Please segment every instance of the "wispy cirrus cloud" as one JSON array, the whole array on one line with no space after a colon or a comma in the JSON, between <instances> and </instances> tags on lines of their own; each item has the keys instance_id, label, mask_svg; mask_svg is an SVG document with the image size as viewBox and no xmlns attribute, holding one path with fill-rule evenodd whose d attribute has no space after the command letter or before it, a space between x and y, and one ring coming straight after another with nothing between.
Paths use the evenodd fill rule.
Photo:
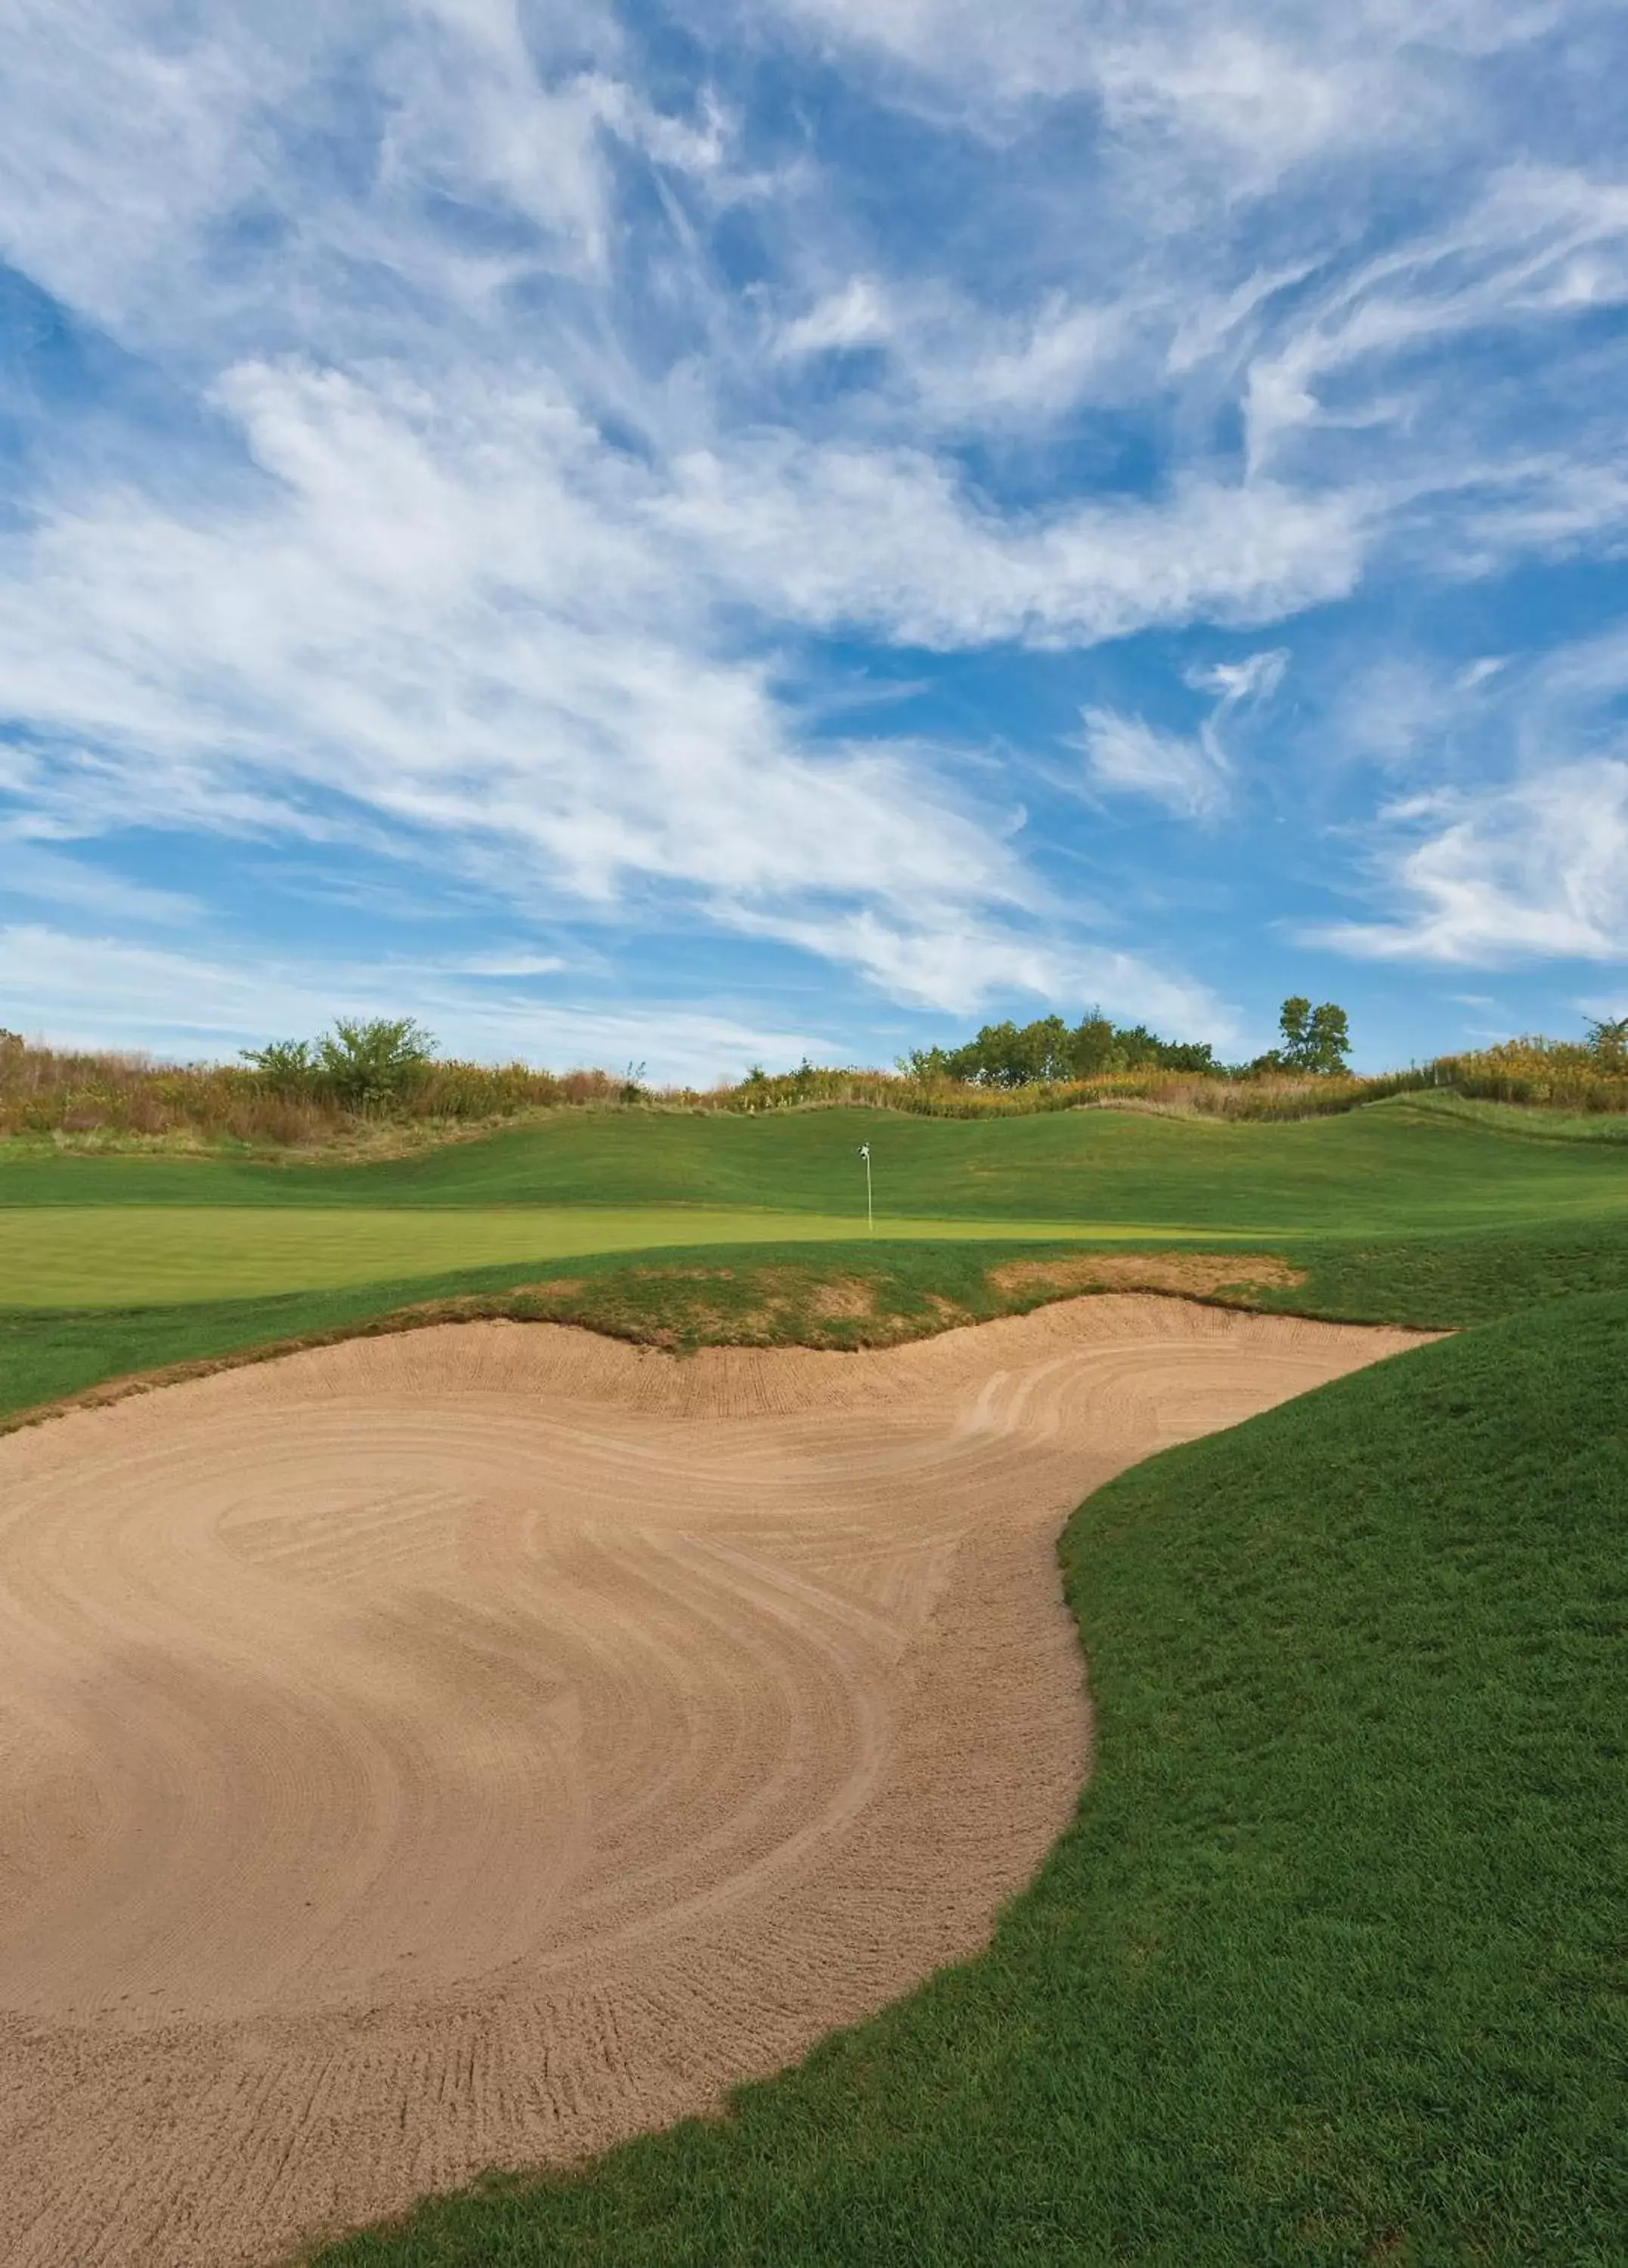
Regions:
<instances>
[{"instance_id":1,"label":"wispy cirrus cloud","mask_svg":"<svg viewBox=\"0 0 1628 2268\"><path fill-rule=\"evenodd\" d=\"M88 914L101 921L117 919L145 930L194 924L202 909L195 895L138 882L106 868L47 848L38 841L0 835L0 890L8 898Z\"/></svg>"},{"instance_id":2,"label":"wispy cirrus cloud","mask_svg":"<svg viewBox=\"0 0 1628 2268\"><path fill-rule=\"evenodd\" d=\"M1544 858L1510 847L1522 829L1558 843L1599 740L1512 747L1529 670L1468 674L1521 644L1489 620L1464 652L1372 664L1389 592L1441 594L1610 559L1626 541L1628 171L1603 107L1612 13L1585 0L1243 7L1023 0L996 16L964 0L789 0L730 23L678 0L650 11L582 0L538 14L499 0L346 0L308 21L231 1L201 16L161 0L23 0L6 48L0 248L45 306L0 385L0 424L23 437L0 541L0 791L13 833L126 860L130 924L170 907L221 939L240 915L229 888L141 874L138 834L394 870L334 880L328 906L488 904L493 936L444 946L468 977L483 951L568 984L556 929L709 940L708 976L768 954L778 982L839 990L856 1029L879 1001L968 1014L988 1000L1095 995L1138 1014L1227 1027L1212 940L1148 918L1154 893L1103 861L1080 802L1037 786L1082 716L1089 778L1177 820L1248 821L1245 767L1280 811L1363 769L1308 762L1292 710L1302 639L1364 620L1372 752L1385 741L1384 814L1344 807L1324 837L1339 886L1394 893L1375 921L1301 925L1354 955L1602 953L1612 927L1588 890L1563 922ZM806 688L850 666L911 688L865 716L840 716ZM820 104L766 100L763 56L788 89L818 60ZM1210 715L1175 730L1184 689L1209 696Z\"/></svg>"},{"instance_id":3,"label":"wispy cirrus cloud","mask_svg":"<svg viewBox=\"0 0 1628 2268\"><path fill-rule=\"evenodd\" d=\"M1102 792L1136 795L1160 804L1177 818L1213 819L1227 807L1232 791L1233 761L1227 744L1228 728L1236 715L1269 699L1281 681L1289 659L1282 650L1271 650L1247 656L1238 661L1207 664L1189 672L1187 683L1214 696L1212 712L1192 735L1157 728L1140 717L1091 706L1082 712L1084 752L1092 784Z\"/></svg>"},{"instance_id":4,"label":"wispy cirrus cloud","mask_svg":"<svg viewBox=\"0 0 1628 2268\"><path fill-rule=\"evenodd\" d=\"M1602 757L1568 764L1490 792L1448 792L1395 803L1382 814L1383 822L1406 843L1388 861L1386 893L1399 907L1393 918L1336 924L1313 933L1316 940L1360 957L1494 968L1533 957L1612 961L1628 958L1628 760Z\"/></svg>"},{"instance_id":5,"label":"wispy cirrus cloud","mask_svg":"<svg viewBox=\"0 0 1628 2268\"><path fill-rule=\"evenodd\" d=\"M769 1017L752 1021L649 994L627 996L612 1005L573 1005L518 989L505 993L490 981L498 972L369 956L350 963L263 956L237 967L212 956L137 942L114 930L68 931L40 924L0 924L0 965L5 971L5 1004L30 1034L48 1036L61 1044L150 1049L183 1061L218 1057L280 1034L312 1034L326 1027L334 1013L395 1015L407 998L445 1049L478 1059L542 1061L560 1066L642 1064L653 1082L704 1084L719 1075L739 1076L751 1062L832 1056L837 1045L827 1028ZM539 972L517 967L502 972L514 985Z\"/></svg>"},{"instance_id":6,"label":"wispy cirrus cloud","mask_svg":"<svg viewBox=\"0 0 1628 2268\"><path fill-rule=\"evenodd\" d=\"M1550 1L1448 0L1415 7L1371 0L1333 12L1309 0L1278 0L1251 7L1157 0L1130 12L1100 0L1020 0L995 14L969 0L900 0L883 10L857 0L776 0L781 13L810 32L897 68L908 94L925 105L950 103L989 129L1014 135L1032 107L1081 94L1097 98L1111 129L1127 140L1144 164L1152 147L1175 169L1213 171L1219 161L1239 183L1260 187L1294 164L1457 133L1472 136L1480 108L1473 67L1598 10Z\"/></svg>"},{"instance_id":7,"label":"wispy cirrus cloud","mask_svg":"<svg viewBox=\"0 0 1628 2268\"><path fill-rule=\"evenodd\" d=\"M1390 774L1412 772L1419 785L1388 795L1372 824L1360 830L1368 865L1362 888L1375 909L1368 918L1335 922L1313 932L1317 940L1360 958L1507 968L1526 961L1614 961L1628 955L1628 758L1623 741L1628 705L1628 637L1616 626L1600 635L1525 656L1485 657L1449 675L1412 663L1400 693L1382 679L1375 722L1372 686L1359 682L1347 731L1378 755Z\"/></svg>"},{"instance_id":8,"label":"wispy cirrus cloud","mask_svg":"<svg viewBox=\"0 0 1628 2268\"><path fill-rule=\"evenodd\" d=\"M714 460L665 482L605 455L576 414L555 399L422 398L289 364L234 369L216 390L261 475L251 496L158 511L125 491L91 500L22 538L0 594L7 700L40 733L94 752L52 766L32 797L36 812L67 834L106 829L143 799L193 828L319 836L344 826L338 797L405 853L412 838L509 845L516 898L544 881L590 906L629 891L679 890L722 926L781 935L884 979L904 952L854 953L854 937L909 936L913 995L932 997L920 940L1045 902L1001 813L979 812L906 740L803 744L765 666L718 637L708 604L821 626L871 616L888 635L947 647L1002 637L1060 643L1073 625L1272 610L1276 578L1331 572L1325 541L1262 519L1250 544L1221 498L1194 497L1175 531L1133 508L1009 536L983 523L926 460L816 464L766 490ZM988 971L1042 967L1025 952L983 956ZM946 961L943 1003L968 997Z\"/></svg>"},{"instance_id":9,"label":"wispy cirrus cloud","mask_svg":"<svg viewBox=\"0 0 1628 2268\"><path fill-rule=\"evenodd\" d=\"M1213 816L1227 803L1229 765L1207 727L1193 737L1159 729L1143 718L1096 707L1083 711L1083 744L1091 781L1102 792L1138 795L1160 804L1177 816L1194 819Z\"/></svg>"}]
</instances>

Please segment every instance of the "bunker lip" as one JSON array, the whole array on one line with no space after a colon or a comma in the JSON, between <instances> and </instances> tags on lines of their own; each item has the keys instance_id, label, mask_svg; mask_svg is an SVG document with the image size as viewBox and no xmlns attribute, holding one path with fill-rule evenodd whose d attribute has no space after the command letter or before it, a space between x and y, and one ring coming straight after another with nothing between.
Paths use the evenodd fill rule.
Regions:
<instances>
[{"instance_id":1,"label":"bunker lip","mask_svg":"<svg viewBox=\"0 0 1628 2268\"><path fill-rule=\"evenodd\" d=\"M357 1338L473 1322L555 1322L637 1344L692 1352L700 1345L760 1344L737 1316L714 1315L697 1306L691 1329L677 1329L634 1312L613 1313L603 1301L619 1281L617 1273L604 1278L558 1277L488 1292L444 1294L318 1329L104 1380L70 1395L0 1414L0 1437L81 1410ZM1153 1292L1206 1304L1250 1309L1261 1292L1300 1285L1306 1273L1275 1254L1107 1250L999 1263L988 1269L988 1285L1016 1312L1083 1293ZM807 1284L802 1344L863 1353L993 1319L973 1316L952 1300L928 1293L926 1309L913 1315L890 1315L876 1336L857 1344L824 1329L832 1322L863 1319L870 1285L840 1270L825 1281ZM754 1261L747 1247L734 1264L693 1265L655 1259L627 1265L629 1279L701 1282L744 1271L767 1278L789 1271ZM1293 1314L1297 1311L1275 1302L1271 1313Z\"/></svg>"},{"instance_id":2,"label":"bunker lip","mask_svg":"<svg viewBox=\"0 0 1628 2268\"><path fill-rule=\"evenodd\" d=\"M338 1344L72 1416L0 1442L0 2256L37 2268L93 2258L111 2268L245 2267L492 2167L558 2162L698 2110L978 1947L1070 1815L1089 1753L1081 1658L1057 1582L1055 1533L1079 1497L1133 1461L1416 1343L1420 1334L1313 1323L1125 1295L1078 1300L870 1354L720 1347L685 1360L562 1327L469 1323Z\"/></svg>"}]
</instances>

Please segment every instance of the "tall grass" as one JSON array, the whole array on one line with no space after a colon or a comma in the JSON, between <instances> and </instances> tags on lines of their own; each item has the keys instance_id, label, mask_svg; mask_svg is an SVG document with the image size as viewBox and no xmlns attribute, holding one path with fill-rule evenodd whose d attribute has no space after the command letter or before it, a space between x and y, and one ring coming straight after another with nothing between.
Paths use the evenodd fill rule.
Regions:
<instances>
[{"instance_id":1,"label":"tall grass","mask_svg":"<svg viewBox=\"0 0 1628 2268\"><path fill-rule=\"evenodd\" d=\"M1437 1068L1442 1081L1470 1099L1568 1110L1586 1114L1628 1112L1628 1054L1618 1049L1525 1036L1477 1052L1442 1058Z\"/></svg>"},{"instance_id":2,"label":"tall grass","mask_svg":"<svg viewBox=\"0 0 1628 2268\"><path fill-rule=\"evenodd\" d=\"M1414 1069L1375 1078L1268 1072L1238 1077L1148 1069L1101 1074L1084 1079L1038 1082L1014 1089L858 1069L826 1069L805 1065L797 1071L774 1077L756 1076L694 1100L708 1107L739 1111L854 1106L887 1108L929 1117L1006 1118L1088 1108L1140 1108L1163 1113L1253 1122L1295 1119L1342 1113L1365 1102L1431 1083L1431 1071Z\"/></svg>"},{"instance_id":3,"label":"tall grass","mask_svg":"<svg viewBox=\"0 0 1628 2268\"><path fill-rule=\"evenodd\" d=\"M299 1089L246 1064L164 1064L143 1054L60 1049L0 1036L0 1137L46 1137L73 1146L238 1145L279 1148L322 1148L396 1129L424 1137L494 1124L532 1110L622 1105L743 1114L848 1107L884 1108L926 1117L990 1120L1098 1107L1258 1123L1335 1115L1400 1093L1437 1087L1475 1100L1588 1115L1628 1113L1628 1060L1582 1044L1528 1038L1375 1077L1264 1072L1236 1076L1144 1069L1007 1089L879 1070L810 1066L708 1088L649 1089L597 1068L555 1073L517 1062L498 1066L436 1059L385 1106L362 1113L319 1086Z\"/></svg>"},{"instance_id":4,"label":"tall grass","mask_svg":"<svg viewBox=\"0 0 1628 2268\"><path fill-rule=\"evenodd\" d=\"M290 1094L246 1064L164 1064L143 1054L70 1050L12 1042L0 1045L0 1135L125 1139L226 1141L268 1146L321 1146L378 1123L319 1093ZM394 1123L453 1127L498 1121L531 1108L616 1101L624 1084L595 1069L555 1074L518 1063L495 1067L448 1059L436 1062L392 1103L387 1116Z\"/></svg>"}]
</instances>

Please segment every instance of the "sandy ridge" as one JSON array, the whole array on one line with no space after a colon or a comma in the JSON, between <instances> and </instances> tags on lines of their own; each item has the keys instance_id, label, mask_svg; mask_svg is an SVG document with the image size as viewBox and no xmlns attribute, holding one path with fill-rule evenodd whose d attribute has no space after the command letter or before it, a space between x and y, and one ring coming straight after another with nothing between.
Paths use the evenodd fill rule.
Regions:
<instances>
[{"instance_id":1,"label":"sandy ridge","mask_svg":"<svg viewBox=\"0 0 1628 2268\"><path fill-rule=\"evenodd\" d=\"M870 1355L717 1348L685 1360L554 1325L465 1324L334 1345L64 1418L0 1442L0 2253L21 2267L253 2263L492 2165L562 2158L698 2108L985 1941L995 1907L1024 1882L1072 1810L1089 1740L1079 1655L1055 1573L1055 1531L1079 1496L1133 1460L1417 1342L1415 1336L1124 1297L1082 1300Z\"/></svg>"}]
</instances>

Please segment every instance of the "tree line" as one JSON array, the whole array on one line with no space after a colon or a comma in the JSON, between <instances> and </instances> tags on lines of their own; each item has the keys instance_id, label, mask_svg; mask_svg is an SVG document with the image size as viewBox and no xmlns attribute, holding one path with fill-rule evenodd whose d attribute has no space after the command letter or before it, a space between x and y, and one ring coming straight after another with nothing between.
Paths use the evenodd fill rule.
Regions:
<instances>
[{"instance_id":1,"label":"tree line","mask_svg":"<svg viewBox=\"0 0 1628 2268\"><path fill-rule=\"evenodd\" d=\"M1094 1008L1072 1027L1056 1013L1021 1026L1010 1020L986 1026L960 1047L918 1049L898 1059L899 1071L923 1081L951 1080L1006 1090L1038 1083L1084 1080L1120 1072L1162 1070L1207 1076L1236 1077L1276 1071L1326 1076L1347 1071L1351 1042L1346 1012L1334 1002L1315 1005L1302 995L1285 1000L1280 1016L1280 1045L1248 1063L1231 1066L1218 1060L1209 1042L1165 1040L1145 1025L1120 1026Z\"/></svg>"}]
</instances>

